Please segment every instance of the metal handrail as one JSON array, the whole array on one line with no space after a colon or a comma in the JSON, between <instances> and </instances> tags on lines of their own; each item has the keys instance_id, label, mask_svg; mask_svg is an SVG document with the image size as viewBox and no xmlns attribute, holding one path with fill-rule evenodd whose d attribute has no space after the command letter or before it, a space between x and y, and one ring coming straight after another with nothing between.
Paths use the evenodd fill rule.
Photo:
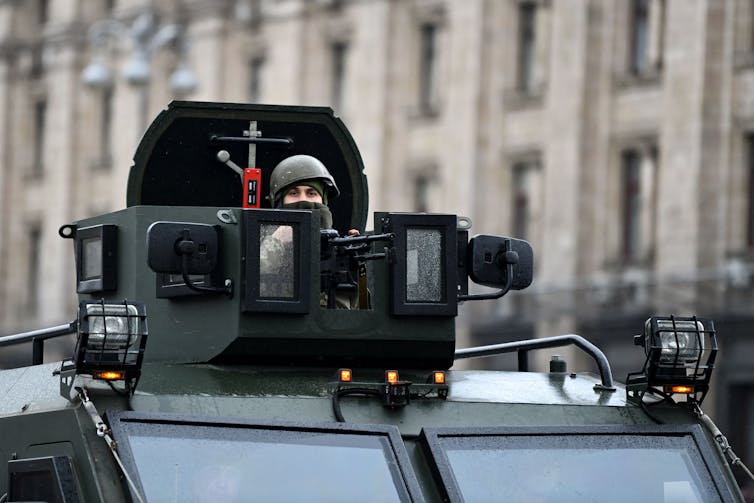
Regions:
<instances>
[{"instance_id":1,"label":"metal handrail","mask_svg":"<svg viewBox=\"0 0 754 503\"><path fill-rule=\"evenodd\" d=\"M77 321L73 321L69 323L32 331L9 335L0 337L0 347L29 342L33 342L33 353L32 364L37 365L43 363L43 344L45 340L71 334L77 332Z\"/></svg>"},{"instance_id":2,"label":"metal handrail","mask_svg":"<svg viewBox=\"0 0 754 503\"><path fill-rule=\"evenodd\" d=\"M462 359L490 356L514 352L525 352L531 350L575 345L593 357L598 366L602 384L596 386L597 389L615 391L609 362L603 352L596 346L581 336L574 334L567 334L558 336L533 339L476 347L455 350L455 360Z\"/></svg>"}]
</instances>

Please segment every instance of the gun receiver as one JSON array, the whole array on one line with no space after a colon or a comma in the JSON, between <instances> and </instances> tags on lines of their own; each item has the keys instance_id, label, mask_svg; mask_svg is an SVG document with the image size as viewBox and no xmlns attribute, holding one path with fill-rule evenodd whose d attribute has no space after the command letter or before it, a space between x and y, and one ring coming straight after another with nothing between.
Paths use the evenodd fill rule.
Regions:
<instances>
[{"instance_id":1,"label":"gun receiver","mask_svg":"<svg viewBox=\"0 0 754 503\"><path fill-rule=\"evenodd\" d=\"M340 293L351 297L359 288L359 284L356 278L365 277L365 273L361 275L360 268L365 270L364 261L384 259L388 253L368 253L372 243L380 241L392 241L396 235L392 233L376 234L360 236L350 236L340 237L336 231L332 229L321 230L321 291L327 293L327 307L331 309L336 308L336 296Z\"/></svg>"}]
</instances>

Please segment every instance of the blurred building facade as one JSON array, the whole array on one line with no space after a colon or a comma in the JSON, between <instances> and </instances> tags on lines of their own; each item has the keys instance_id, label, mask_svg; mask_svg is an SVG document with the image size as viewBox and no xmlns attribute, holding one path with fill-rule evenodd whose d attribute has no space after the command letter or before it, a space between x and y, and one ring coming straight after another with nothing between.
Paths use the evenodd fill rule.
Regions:
<instances>
[{"instance_id":1,"label":"blurred building facade","mask_svg":"<svg viewBox=\"0 0 754 503\"><path fill-rule=\"evenodd\" d=\"M641 366L644 353L631 342L650 314L695 314L714 318L722 341L712 406L718 421L750 465L754 460L754 290L754 7L750 0L350 0L7 0L0 2L0 279L0 334L69 321L75 307L71 245L56 234L60 226L80 218L124 207L127 174L140 131L172 98L332 106L353 133L366 165L372 210L451 212L472 217L475 231L525 238L534 246L536 266L534 286L497 302L464 306L460 346L571 332L582 333L608 353L618 379ZM133 50L126 35L95 49L86 33L99 21L113 18L128 28L148 8L160 23L176 23L189 43L188 56L199 86L185 97L172 95L168 82L178 60L175 43L153 51L150 83L136 89L117 76ZM94 90L82 84L81 73L95 56L103 55L116 76L110 87ZM505 357L476 364L511 366Z\"/></svg>"}]
</instances>

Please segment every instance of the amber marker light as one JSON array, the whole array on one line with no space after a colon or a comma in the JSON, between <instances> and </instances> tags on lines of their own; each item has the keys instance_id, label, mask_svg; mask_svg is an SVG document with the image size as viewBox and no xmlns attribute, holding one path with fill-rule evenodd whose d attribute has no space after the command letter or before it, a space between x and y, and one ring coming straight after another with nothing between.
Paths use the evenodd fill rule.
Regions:
<instances>
[{"instance_id":1,"label":"amber marker light","mask_svg":"<svg viewBox=\"0 0 754 503\"><path fill-rule=\"evenodd\" d=\"M669 386L664 386L664 390L666 393L683 394L692 394L695 390L693 386L683 385L667 385Z\"/></svg>"},{"instance_id":2,"label":"amber marker light","mask_svg":"<svg viewBox=\"0 0 754 503\"><path fill-rule=\"evenodd\" d=\"M387 383L394 384L398 382L399 378L398 372L394 370L387 370L385 373Z\"/></svg>"},{"instance_id":3,"label":"amber marker light","mask_svg":"<svg viewBox=\"0 0 754 503\"><path fill-rule=\"evenodd\" d=\"M445 384L445 372L443 371L434 371L433 374L433 380L434 384Z\"/></svg>"},{"instance_id":4,"label":"amber marker light","mask_svg":"<svg viewBox=\"0 0 754 503\"><path fill-rule=\"evenodd\" d=\"M339 370L339 378L340 382L351 382L352 378L352 374L351 369L343 368Z\"/></svg>"},{"instance_id":5,"label":"amber marker light","mask_svg":"<svg viewBox=\"0 0 754 503\"><path fill-rule=\"evenodd\" d=\"M103 371L94 373L94 378L104 380L110 381L115 380L125 380L125 373L118 371Z\"/></svg>"}]
</instances>

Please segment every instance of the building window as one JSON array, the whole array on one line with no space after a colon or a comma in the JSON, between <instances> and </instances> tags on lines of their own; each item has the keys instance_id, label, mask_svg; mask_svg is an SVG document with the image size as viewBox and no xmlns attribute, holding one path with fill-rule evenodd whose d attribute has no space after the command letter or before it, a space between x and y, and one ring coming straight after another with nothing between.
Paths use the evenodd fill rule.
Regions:
<instances>
[{"instance_id":1,"label":"building window","mask_svg":"<svg viewBox=\"0 0 754 503\"><path fill-rule=\"evenodd\" d=\"M33 224L28 231L28 255L29 259L27 273L27 296L26 300L27 310L31 313L36 312L39 301L39 289L41 250L41 227L37 224Z\"/></svg>"},{"instance_id":2,"label":"building window","mask_svg":"<svg viewBox=\"0 0 754 503\"><path fill-rule=\"evenodd\" d=\"M518 8L518 42L517 65L517 88L520 92L525 93L532 91L535 85L536 40L536 29L537 7L536 3L530 2L521 2Z\"/></svg>"},{"instance_id":3,"label":"building window","mask_svg":"<svg viewBox=\"0 0 754 503\"><path fill-rule=\"evenodd\" d=\"M639 150L628 150L623 152L622 159L622 190L623 194L622 227L623 232L622 241L623 258L628 262L639 258L641 247L641 187L640 183L641 167L641 156Z\"/></svg>"},{"instance_id":4,"label":"building window","mask_svg":"<svg viewBox=\"0 0 754 503\"><path fill-rule=\"evenodd\" d=\"M35 5L31 8L35 7L36 23L38 32L36 34L37 41L30 48L31 63L29 71L29 76L34 79L40 78L43 73L43 57L44 43L41 36L43 29L48 22L49 14L49 0L36 0Z\"/></svg>"},{"instance_id":5,"label":"building window","mask_svg":"<svg viewBox=\"0 0 754 503\"><path fill-rule=\"evenodd\" d=\"M665 47L665 34L666 12L666 0L654 0L654 13L652 17L653 21L653 39L652 50L650 53L652 64L657 69L661 68L663 63L663 55Z\"/></svg>"},{"instance_id":6,"label":"building window","mask_svg":"<svg viewBox=\"0 0 754 503\"><path fill-rule=\"evenodd\" d=\"M536 210L536 201L539 190L538 183L538 177L540 170L540 161L531 159L513 163L512 173L512 200L511 225L513 237L529 240L533 239L533 223Z\"/></svg>"},{"instance_id":7,"label":"building window","mask_svg":"<svg viewBox=\"0 0 754 503\"><path fill-rule=\"evenodd\" d=\"M424 114L432 114L436 112L437 98L437 48L438 26L434 23L425 23L420 26L420 46L419 101L420 112Z\"/></svg>"},{"instance_id":8,"label":"building window","mask_svg":"<svg viewBox=\"0 0 754 503\"><path fill-rule=\"evenodd\" d=\"M331 44L331 102L334 109L338 111L342 112L344 103L345 87L346 61L348 50L348 46L346 42L338 41Z\"/></svg>"},{"instance_id":9,"label":"building window","mask_svg":"<svg viewBox=\"0 0 754 503\"><path fill-rule=\"evenodd\" d=\"M249 26L253 29L256 29L260 27L263 19L262 0L246 0L246 19L248 19Z\"/></svg>"},{"instance_id":10,"label":"building window","mask_svg":"<svg viewBox=\"0 0 754 503\"><path fill-rule=\"evenodd\" d=\"M530 193L527 186L529 166L527 163L519 163L514 166L513 175L513 184L514 190L513 205L514 205L512 214L513 218L512 228L514 237L526 239L528 235L531 209Z\"/></svg>"},{"instance_id":11,"label":"building window","mask_svg":"<svg viewBox=\"0 0 754 503\"><path fill-rule=\"evenodd\" d=\"M265 64L264 57L260 56L255 56L251 61L249 65L249 102L260 102L262 95L263 76L264 62Z\"/></svg>"},{"instance_id":12,"label":"building window","mask_svg":"<svg viewBox=\"0 0 754 503\"><path fill-rule=\"evenodd\" d=\"M629 68L632 74L640 74L647 69L648 53L649 17L649 0L632 0L631 5L631 24L629 52Z\"/></svg>"},{"instance_id":13,"label":"building window","mask_svg":"<svg viewBox=\"0 0 754 503\"><path fill-rule=\"evenodd\" d=\"M41 26L45 25L48 21L49 17L49 0L37 0L37 23Z\"/></svg>"},{"instance_id":14,"label":"building window","mask_svg":"<svg viewBox=\"0 0 754 503\"><path fill-rule=\"evenodd\" d=\"M101 127L101 139L100 162L101 167L110 167L112 163L112 133L113 111L113 89L109 87L102 91L101 115L100 119Z\"/></svg>"},{"instance_id":15,"label":"building window","mask_svg":"<svg viewBox=\"0 0 754 503\"><path fill-rule=\"evenodd\" d=\"M43 53L44 48L42 43L39 42L32 45L30 49L31 55L31 63L29 71L29 76L33 79L38 79L42 77L44 68Z\"/></svg>"},{"instance_id":16,"label":"building window","mask_svg":"<svg viewBox=\"0 0 754 503\"><path fill-rule=\"evenodd\" d=\"M431 191L433 183L433 177L426 173L417 175L414 179L413 195L414 203L414 212L430 212L430 207Z\"/></svg>"},{"instance_id":17,"label":"building window","mask_svg":"<svg viewBox=\"0 0 754 503\"><path fill-rule=\"evenodd\" d=\"M748 11L745 19L748 24L748 48L749 52L754 52L754 0L748 0Z\"/></svg>"},{"instance_id":18,"label":"building window","mask_svg":"<svg viewBox=\"0 0 754 503\"><path fill-rule=\"evenodd\" d=\"M35 102L33 110L33 157L31 171L31 176L39 176L43 173L44 167L44 151L46 139L45 137L47 113L47 105L46 101L42 99Z\"/></svg>"},{"instance_id":19,"label":"building window","mask_svg":"<svg viewBox=\"0 0 754 503\"><path fill-rule=\"evenodd\" d=\"M621 249L623 261L629 263L647 259L654 245L654 230L655 224L654 217L656 209L655 192L655 179L657 171L656 167L658 156L658 150L655 145L651 144L624 150L621 155L621 181L620 185L621 201Z\"/></svg>"},{"instance_id":20,"label":"building window","mask_svg":"<svg viewBox=\"0 0 754 503\"><path fill-rule=\"evenodd\" d=\"M748 190L747 233L747 241L749 249L754 249L754 133L750 133L746 138L747 151L748 177Z\"/></svg>"},{"instance_id":21,"label":"building window","mask_svg":"<svg viewBox=\"0 0 754 503\"><path fill-rule=\"evenodd\" d=\"M662 55L664 47L665 0L630 0L629 10L628 67L629 74L640 76L650 75L660 69L662 65Z\"/></svg>"},{"instance_id":22,"label":"building window","mask_svg":"<svg viewBox=\"0 0 754 503\"><path fill-rule=\"evenodd\" d=\"M329 0L329 6L332 11L338 11L344 8L345 0Z\"/></svg>"},{"instance_id":23,"label":"building window","mask_svg":"<svg viewBox=\"0 0 754 503\"><path fill-rule=\"evenodd\" d=\"M734 29L733 33L734 39L734 63L736 67L743 68L750 68L754 63L754 0L735 0L734 21Z\"/></svg>"}]
</instances>

